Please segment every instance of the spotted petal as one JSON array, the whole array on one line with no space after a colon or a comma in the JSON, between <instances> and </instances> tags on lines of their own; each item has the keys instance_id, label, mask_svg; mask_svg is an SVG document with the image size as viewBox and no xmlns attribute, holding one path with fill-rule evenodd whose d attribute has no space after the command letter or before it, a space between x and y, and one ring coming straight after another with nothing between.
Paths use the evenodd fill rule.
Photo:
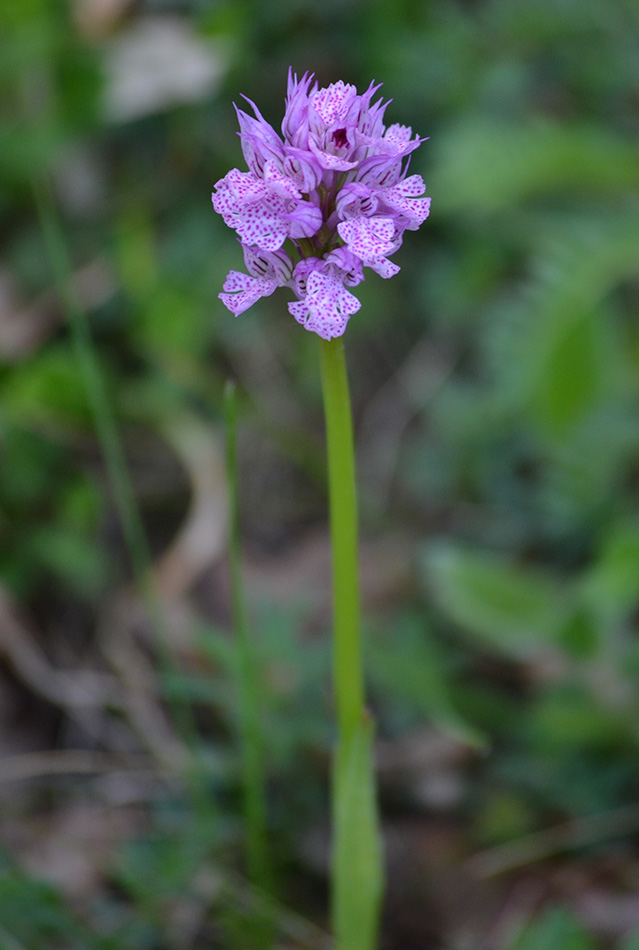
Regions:
<instances>
[{"instance_id":1,"label":"spotted petal","mask_svg":"<svg viewBox=\"0 0 639 950\"><path fill-rule=\"evenodd\" d=\"M336 274L317 269L310 272L306 280L306 294L303 299L289 304L289 310L296 320L307 329L327 340L343 335L350 316L360 309L362 303L350 293Z\"/></svg>"},{"instance_id":2,"label":"spotted petal","mask_svg":"<svg viewBox=\"0 0 639 950\"><path fill-rule=\"evenodd\" d=\"M338 224L337 229L340 236L348 246L349 250L358 257L363 260L381 258L392 251L395 232L395 223L390 217L375 217L369 218L360 216L348 219Z\"/></svg>"},{"instance_id":3,"label":"spotted petal","mask_svg":"<svg viewBox=\"0 0 639 950\"><path fill-rule=\"evenodd\" d=\"M244 312L262 297L271 295L277 287L277 282L273 280L253 277L231 269L225 280L223 287L225 292L218 295L226 307L236 316Z\"/></svg>"}]
</instances>

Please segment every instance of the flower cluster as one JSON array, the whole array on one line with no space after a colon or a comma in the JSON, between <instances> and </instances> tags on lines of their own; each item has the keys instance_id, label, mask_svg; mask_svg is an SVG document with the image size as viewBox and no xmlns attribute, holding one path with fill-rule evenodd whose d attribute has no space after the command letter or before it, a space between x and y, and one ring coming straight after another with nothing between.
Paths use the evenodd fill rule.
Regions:
<instances>
[{"instance_id":1,"label":"flower cluster","mask_svg":"<svg viewBox=\"0 0 639 950\"><path fill-rule=\"evenodd\" d=\"M423 141L408 127L397 124L385 127L383 119L387 103L372 100L379 87L373 84L360 96L354 86L340 81L322 89L307 73L300 80L290 72L281 139L249 99L254 117L237 108L242 148L249 172L233 169L214 186L213 207L236 232L243 248L247 272L230 271L219 298L236 317L279 286L291 287L298 299L287 306L295 319L307 329L328 340L343 334L349 319L362 305L349 289L364 280L363 267L369 267L386 279L400 270L388 257L400 247L405 230L416 230L428 216L431 198L422 197L425 187L420 175L407 176L408 156Z\"/></svg>"}]
</instances>

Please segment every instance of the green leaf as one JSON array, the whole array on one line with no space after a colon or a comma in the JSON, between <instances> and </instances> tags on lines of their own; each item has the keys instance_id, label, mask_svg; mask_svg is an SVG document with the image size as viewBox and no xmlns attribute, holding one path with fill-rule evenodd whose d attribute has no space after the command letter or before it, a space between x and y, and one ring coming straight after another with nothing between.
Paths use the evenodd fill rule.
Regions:
<instances>
[{"instance_id":1,"label":"green leaf","mask_svg":"<svg viewBox=\"0 0 639 950\"><path fill-rule=\"evenodd\" d=\"M13 424L2 417L2 449L7 459L11 459L11 465L0 465L0 495L7 508L16 510L23 509L32 511L41 503L56 495L62 471L67 471L70 466L62 448L53 441Z\"/></svg>"},{"instance_id":2,"label":"green leaf","mask_svg":"<svg viewBox=\"0 0 639 950\"><path fill-rule=\"evenodd\" d=\"M4 406L10 419L18 419L22 425L28 424L37 426L55 424L69 425L73 427L89 425L90 415L84 384L78 373L77 361L69 346L60 344L42 351L11 373L4 385L2 394Z\"/></svg>"},{"instance_id":3,"label":"green leaf","mask_svg":"<svg viewBox=\"0 0 639 950\"><path fill-rule=\"evenodd\" d=\"M373 950L376 946L383 882L382 858L373 757L373 721L366 713L347 743L341 743L337 754L334 779L333 909L333 921L337 946L342 950Z\"/></svg>"},{"instance_id":4,"label":"green leaf","mask_svg":"<svg viewBox=\"0 0 639 950\"><path fill-rule=\"evenodd\" d=\"M0 867L0 907L2 911L1 925L4 933L0 935L0 947L4 949L4 934L9 935L6 945L9 950L11 938L15 941L13 946L33 950L47 950L63 946L69 950L88 950L94 943L67 907L61 894L50 884L8 867Z\"/></svg>"},{"instance_id":5,"label":"green leaf","mask_svg":"<svg viewBox=\"0 0 639 950\"><path fill-rule=\"evenodd\" d=\"M565 652L578 659L586 659L595 655L600 644L600 631L590 612L578 608L567 620L560 632L559 637L561 645Z\"/></svg>"},{"instance_id":6,"label":"green leaf","mask_svg":"<svg viewBox=\"0 0 639 950\"><path fill-rule=\"evenodd\" d=\"M488 740L481 732L465 721L455 708L450 691L450 685L443 658L431 634L418 619L409 617L393 629L393 638L388 637L383 640L372 640L367 647L367 656L370 663L370 675L376 687L394 698L403 698L459 741L475 748L485 748Z\"/></svg>"},{"instance_id":7,"label":"green leaf","mask_svg":"<svg viewBox=\"0 0 639 950\"><path fill-rule=\"evenodd\" d=\"M562 194L583 190L605 193L622 192L636 182L636 154L633 144L596 126L542 122L514 125L473 118L448 128L436 141L435 171L431 177L432 194L437 194L440 211L478 210L492 212L512 207L533 197L560 189Z\"/></svg>"},{"instance_id":8,"label":"green leaf","mask_svg":"<svg viewBox=\"0 0 639 950\"><path fill-rule=\"evenodd\" d=\"M525 658L557 640L566 618L570 602L558 583L541 571L519 567L501 557L456 546L446 542L430 544L425 555L426 574L431 594L438 607L459 627L485 644L518 658Z\"/></svg>"},{"instance_id":9,"label":"green leaf","mask_svg":"<svg viewBox=\"0 0 639 950\"><path fill-rule=\"evenodd\" d=\"M597 317L591 314L584 314L571 321L565 321L548 341L540 364L537 385L531 394L532 408L543 427L552 435L559 436L581 419L589 408L595 404L602 389L601 340L601 327Z\"/></svg>"},{"instance_id":10,"label":"green leaf","mask_svg":"<svg viewBox=\"0 0 639 950\"><path fill-rule=\"evenodd\" d=\"M604 540L600 553L595 563L585 575L581 590L584 601L599 616L606 620L613 622L622 615L635 607L639 601L639 524L633 520L626 520L613 526Z\"/></svg>"},{"instance_id":11,"label":"green leaf","mask_svg":"<svg viewBox=\"0 0 639 950\"><path fill-rule=\"evenodd\" d=\"M552 908L524 928L511 945L509 950L595 950L596 946L592 939L571 914L561 908Z\"/></svg>"},{"instance_id":12,"label":"green leaf","mask_svg":"<svg viewBox=\"0 0 639 950\"><path fill-rule=\"evenodd\" d=\"M564 435L594 409L600 409L630 386L634 373L629 359L627 343L623 343L618 331L616 315L606 300L619 283L635 278L638 273L639 226L634 208L632 214L624 213L598 221L586 218L577 228L573 220L563 227L556 227L544 237L550 253L537 262L533 279L523 290L520 302L510 301L502 310L501 329L492 339L497 345L493 357L500 396L504 408L525 407L540 430L555 439Z\"/></svg>"},{"instance_id":13,"label":"green leaf","mask_svg":"<svg viewBox=\"0 0 639 950\"><path fill-rule=\"evenodd\" d=\"M32 555L38 562L67 583L78 596L85 597L97 593L106 579L108 572L108 563L104 552L97 547L95 543L72 530L56 526L43 526L34 530L28 537L27 546Z\"/></svg>"},{"instance_id":14,"label":"green leaf","mask_svg":"<svg viewBox=\"0 0 639 950\"><path fill-rule=\"evenodd\" d=\"M558 750L562 756L567 748L574 750L580 748L609 751L617 748L626 740L629 727L623 716L597 702L582 685L565 683L550 689L537 698L530 709L528 726L532 739L544 754Z\"/></svg>"}]
</instances>

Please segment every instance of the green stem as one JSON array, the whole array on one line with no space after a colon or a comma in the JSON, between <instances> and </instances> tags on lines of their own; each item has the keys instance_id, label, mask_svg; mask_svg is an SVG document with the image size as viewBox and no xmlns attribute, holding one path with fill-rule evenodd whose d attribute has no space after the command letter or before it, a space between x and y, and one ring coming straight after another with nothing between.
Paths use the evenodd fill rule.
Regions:
<instances>
[{"instance_id":1,"label":"green stem","mask_svg":"<svg viewBox=\"0 0 639 950\"><path fill-rule=\"evenodd\" d=\"M343 342L340 338L320 343L327 444L330 518L333 567L333 645L334 683L338 736L333 775L332 916L336 950L375 950L383 886L383 869L373 756L374 724L365 709L361 642L358 564L358 526L352 417Z\"/></svg>"},{"instance_id":2,"label":"green stem","mask_svg":"<svg viewBox=\"0 0 639 950\"><path fill-rule=\"evenodd\" d=\"M237 487L237 392L234 384L228 383L225 392L226 452L227 487L229 511L229 560L232 606L237 648L237 666L240 731L246 835L247 868L249 879L266 894L272 894L272 871L269 858L267 836L267 814L262 735L260 724L259 690L255 652L249 629L241 567L241 555L238 492ZM261 945L268 945L270 941L264 934Z\"/></svg>"},{"instance_id":3,"label":"green stem","mask_svg":"<svg viewBox=\"0 0 639 950\"><path fill-rule=\"evenodd\" d=\"M331 539L333 566L333 670L337 721L340 743L346 747L361 721L364 704L364 696L361 645L358 563L358 525L352 417L343 341L338 338L328 341L320 340L321 370L326 425Z\"/></svg>"}]
</instances>

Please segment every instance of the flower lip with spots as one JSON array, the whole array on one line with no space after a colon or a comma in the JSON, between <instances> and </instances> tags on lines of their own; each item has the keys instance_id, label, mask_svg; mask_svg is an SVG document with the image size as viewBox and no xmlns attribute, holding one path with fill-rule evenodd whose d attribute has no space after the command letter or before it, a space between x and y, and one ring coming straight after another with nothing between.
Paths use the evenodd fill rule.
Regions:
<instances>
[{"instance_id":1,"label":"flower lip with spots","mask_svg":"<svg viewBox=\"0 0 639 950\"><path fill-rule=\"evenodd\" d=\"M236 316L283 285L291 289L298 300L288 304L289 313L308 330L327 340L344 334L349 318L360 309L360 302L348 289L364 280L363 268L369 268L385 279L394 276L400 268L387 257L400 248L405 230L416 230L429 215L430 198L424 197L424 181L417 173L407 177L409 155L424 141L400 123L385 127L383 120L388 103L372 99L380 86L373 83L360 95L355 86L340 81L321 88L310 73L299 78L289 70L286 104L281 137L264 118L256 105L247 99L255 115L237 109L243 154L249 170L233 169L214 185L213 206L241 241L248 274L230 271L219 299Z\"/></svg>"}]
</instances>

